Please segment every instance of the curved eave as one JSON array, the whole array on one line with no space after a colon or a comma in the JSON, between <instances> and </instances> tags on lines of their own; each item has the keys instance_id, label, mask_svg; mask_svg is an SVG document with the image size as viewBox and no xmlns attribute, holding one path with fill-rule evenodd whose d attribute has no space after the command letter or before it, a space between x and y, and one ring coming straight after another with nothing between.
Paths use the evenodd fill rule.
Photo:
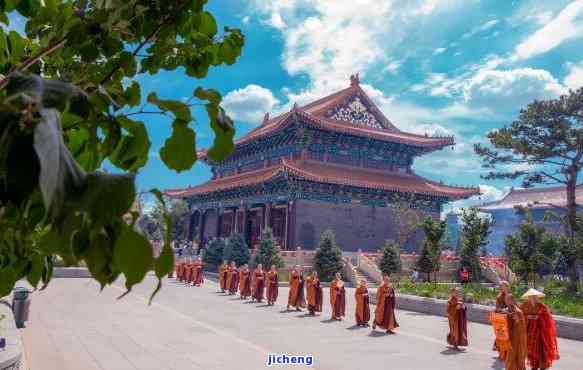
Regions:
<instances>
[{"instance_id":1,"label":"curved eave","mask_svg":"<svg viewBox=\"0 0 583 370\"><path fill-rule=\"evenodd\" d=\"M290 175L295 178L309 181L393 192L411 193L455 200L467 198L479 194L479 188L454 187L436 183L415 175L386 174L378 171L362 170L356 170L348 171L344 168L328 164L303 162L291 162L284 160L281 164L241 174L213 180L193 188L164 191L166 195L173 198L182 198L255 185L269 181L283 174Z\"/></svg>"}]
</instances>

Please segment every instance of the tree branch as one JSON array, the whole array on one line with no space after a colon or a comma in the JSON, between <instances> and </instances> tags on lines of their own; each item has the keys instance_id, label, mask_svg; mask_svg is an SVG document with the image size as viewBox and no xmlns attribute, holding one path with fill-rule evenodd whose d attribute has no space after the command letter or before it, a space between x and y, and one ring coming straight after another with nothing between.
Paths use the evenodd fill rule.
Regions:
<instances>
[{"instance_id":1,"label":"tree branch","mask_svg":"<svg viewBox=\"0 0 583 370\"><path fill-rule=\"evenodd\" d=\"M6 87L11 77L17 72L21 72L26 70L38 62L42 58L51 54L65 45L66 41L66 38L63 38L58 41L37 53L37 54L31 57L27 60L21 65L15 68L6 75L0 82L0 90Z\"/></svg>"}]
</instances>

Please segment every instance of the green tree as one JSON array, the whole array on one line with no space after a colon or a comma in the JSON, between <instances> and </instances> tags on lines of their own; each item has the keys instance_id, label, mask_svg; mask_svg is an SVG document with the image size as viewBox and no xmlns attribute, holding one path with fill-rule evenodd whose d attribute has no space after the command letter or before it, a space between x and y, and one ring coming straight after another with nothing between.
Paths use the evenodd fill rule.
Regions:
<instances>
[{"instance_id":1,"label":"green tree","mask_svg":"<svg viewBox=\"0 0 583 370\"><path fill-rule=\"evenodd\" d=\"M152 269L161 278L173 268L173 256L170 244L166 242L161 255L155 259L147 239L122 220L136 196L134 176L147 162L151 144L145 121L147 117L158 116L171 120L171 133L160 150L160 158L167 167L178 172L190 169L197 158L191 108L202 107L208 115L209 124L215 135L214 144L207 153L210 159L221 160L233 150L234 127L220 106L221 96L213 89L196 88L188 101L164 99L154 91L145 91L139 81L146 75L156 75L162 71L178 70L195 79L204 78L210 67L233 64L240 54L245 39L238 29L225 28L221 32L213 15L204 9L206 0L75 0L65 1L11 0L0 2L0 73L0 229L0 295L7 295L17 280L26 277L33 286L50 282L53 257L57 254L65 263L74 264L84 260L92 275L102 286L112 283L120 274L124 275L128 291ZM10 29L10 21L16 12L25 20L25 35ZM127 174L108 174L97 171L106 160ZM172 239L164 235L165 242Z\"/></svg>"},{"instance_id":2,"label":"green tree","mask_svg":"<svg viewBox=\"0 0 583 370\"><path fill-rule=\"evenodd\" d=\"M511 270L519 276L526 282L531 281L535 281L535 276L542 267L546 261L543 251L543 245L545 241L545 229L535 224L531 215L528 211L525 221L521 223L517 232L506 237L505 244L505 249Z\"/></svg>"},{"instance_id":3,"label":"green tree","mask_svg":"<svg viewBox=\"0 0 583 370\"><path fill-rule=\"evenodd\" d=\"M318 272L319 276L322 281L331 281L335 273L339 272L343 269L342 253L335 240L335 236L332 230L328 229L322 233L318 248L316 250L314 262L316 271Z\"/></svg>"},{"instance_id":4,"label":"green tree","mask_svg":"<svg viewBox=\"0 0 583 370\"><path fill-rule=\"evenodd\" d=\"M430 245L426 241L423 245L419 256L416 262L416 268L419 272L427 274L427 281L431 281L431 273L434 272L434 261Z\"/></svg>"},{"instance_id":5,"label":"green tree","mask_svg":"<svg viewBox=\"0 0 583 370\"><path fill-rule=\"evenodd\" d=\"M253 259L252 265L255 267L259 264L262 264L264 268L269 269L271 265L275 265L278 268L284 268L284 262L279 254L279 250L275 243L275 242L271 228L267 227L262 231L260 244L258 248L257 252Z\"/></svg>"},{"instance_id":6,"label":"green tree","mask_svg":"<svg viewBox=\"0 0 583 370\"><path fill-rule=\"evenodd\" d=\"M379 269L384 273L390 275L401 271L400 248L396 245L387 241L383 249L383 254L381 259L379 263Z\"/></svg>"},{"instance_id":7,"label":"green tree","mask_svg":"<svg viewBox=\"0 0 583 370\"><path fill-rule=\"evenodd\" d=\"M216 238L209 241L209 242L204 250L202 259L205 264L210 266L217 267L222 263L223 259L224 251L226 248L226 244L223 238Z\"/></svg>"},{"instance_id":8,"label":"green tree","mask_svg":"<svg viewBox=\"0 0 583 370\"><path fill-rule=\"evenodd\" d=\"M171 234L173 240L187 240L187 232L189 221L189 213L188 204L183 199L173 199L169 201L168 213L172 220L173 226ZM150 220L154 223L155 227L161 230L161 233L165 232L164 213L160 206L161 205L155 205L150 213Z\"/></svg>"},{"instance_id":9,"label":"green tree","mask_svg":"<svg viewBox=\"0 0 583 370\"><path fill-rule=\"evenodd\" d=\"M462 224L461 237L462 243L460 251L460 268L466 268L471 274L471 279L475 281L479 280L481 276L481 267L479 257L480 252L483 246L487 244L490 231L491 223L490 219L479 216L477 208L462 209Z\"/></svg>"},{"instance_id":10,"label":"green tree","mask_svg":"<svg viewBox=\"0 0 583 370\"><path fill-rule=\"evenodd\" d=\"M577 266L583 255L583 243L577 242L577 234L581 225L578 221L576 191L579 174L583 166L583 114L583 87L557 99L542 101L535 101L522 110L518 118L508 126L489 132L488 137L492 147L476 144L475 152L482 157L485 167L493 170L484 178L491 179L512 178L510 179L522 178L524 187L529 187L535 184L557 183L565 186L566 202L564 222L566 234L569 240L566 252L571 256L566 258L569 265L570 289L574 291L578 286ZM528 165L529 169L524 169L522 165Z\"/></svg>"},{"instance_id":11,"label":"green tree","mask_svg":"<svg viewBox=\"0 0 583 370\"><path fill-rule=\"evenodd\" d=\"M435 220L428 216L422 223L422 227L425 234L425 240L421 254L418 263L418 269L423 272L430 274L431 273L437 273L440 269L441 247L441 243L446 231L446 222L444 221ZM431 262L429 265L428 260Z\"/></svg>"},{"instance_id":12,"label":"green tree","mask_svg":"<svg viewBox=\"0 0 583 370\"><path fill-rule=\"evenodd\" d=\"M223 252L223 260L231 261L235 261L238 267L239 266L249 263L250 257L250 252L248 247L242 235L238 233L234 233L229 239Z\"/></svg>"}]
</instances>

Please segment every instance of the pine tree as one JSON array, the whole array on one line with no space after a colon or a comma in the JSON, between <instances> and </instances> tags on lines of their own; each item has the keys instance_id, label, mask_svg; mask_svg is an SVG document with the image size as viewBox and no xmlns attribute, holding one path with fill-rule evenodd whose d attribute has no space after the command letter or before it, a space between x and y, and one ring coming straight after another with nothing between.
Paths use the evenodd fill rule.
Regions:
<instances>
[{"instance_id":1,"label":"pine tree","mask_svg":"<svg viewBox=\"0 0 583 370\"><path fill-rule=\"evenodd\" d=\"M479 258L479 254L483 246L487 244L487 239L490 232L491 222L488 218L484 218L479 215L477 208L471 208L468 210L462 210L462 236L461 234L462 245L460 251L460 267L465 268L470 271L472 280L479 280L481 275L481 267Z\"/></svg>"},{"instance_id":2,"label":"pine tree","mask_svg":"<svg viewBox=\"0 0 583 370\"><path fill-rule=\"evenodd\" d=\"M226 244L224 240L220 238L216 238L211 240L208 244L203 253L203 262L207 265L216 267L220 265L223 260L223 255Z\"/></svg>"},{"instance_id":3,"label":"pine tree","mask_svg":"<svg viewBox=\"0 0 583 370\"><path fill-rule=\"evenodd\" d=\"M236 233L231 236L228 241L223 253L223 260L234 261L239 266L249 263L250 255L249 249L244 239L241 234Z\"/></svg>"},{"instance_id":4,"label":"pine tree","mask_svg":"<svg viewBox=\"0 0 583 370\"><path fill-rule=\"evenodd\" d=\"M334 233L330 230L326 230L321 236L319 246L315 254L315 268L319 275L322 281L331 281L335 273L339 272L343 269L342 254L340 248L336 245Z\"/></svg>"},{"instance_id":5,"label":"pine tree","mask_svg":"<svg viewBox=\"0 0 583 370\"><path fill-rule=\"evenodd\" d=\"M253 268L259 264L262 264L265 269L269 269L271 265L275 265L278 269L284 267L284 263L282 259L279 254L279 250L275 244L271 228L267 228L262 232L260 244L256 255L254 256L252 264Z\"/></svg>"},{"instance_id":6,"label":"pine tree","mask_svg":"<svg viewBox=\"0 0 583 370\"><path fill-rule=\"evenodd\" d=\"M416 263L416 267L419 272L427 274L427 280L430 281L431 279L430 277L432 272L434 271L434 263L432 253L431 254L429 243L425 241L422 248L421 253Z\"/></svg>"},{"instance_id":7,"label":"pine tree","mask_svg":"<svg viewBox=\"0 0 583 370\"><path fill-rule=\"evenodd\" d=\"M382 272L390 275L394 273L400 272L401 268L400 253L398 246L387 241L383 249L383 255L379 263L379 267Z\"/></svg>"},{"instance_id":8,"label":"pine tree","mask_svg":"<svg viewBox=\"0 0 583 370\"><path fill-rule=\"evenodd\" d=\"M419 258L420 267L418 266L421 271L429 274L433 272L438 272L440 269L441 247L441 241L446 231L446 221L437 221L430 217L427 217L423 222L422 226L425 234L425 240L420 259ZM427 259L429 259L431 265L428 265Z\"/></svg>"}]
</instances>

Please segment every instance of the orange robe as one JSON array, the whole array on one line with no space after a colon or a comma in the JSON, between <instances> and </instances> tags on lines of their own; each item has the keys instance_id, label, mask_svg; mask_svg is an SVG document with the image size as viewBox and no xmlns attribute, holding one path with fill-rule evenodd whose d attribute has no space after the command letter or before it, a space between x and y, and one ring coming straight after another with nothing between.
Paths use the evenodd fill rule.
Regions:
<instances>
[{"instance_id":1,"label":"orange robe","mask_svg":"<svg viewBox=\"0 0 583 370\"><path fill-rule=\"evenodd\" d=\"M450 297L447 303L447 314L449 326L449 332L447 336L447 343L453 346L468 346L467 327L466 306L456 297Z\"/></svg>"},{"instance_id":2,"label":"orange robe","mask_svg":"<svg viewBox=\"0 0 583 370\"><path fill-rule=\"evenodd\" d=\"M176 277L178 281L183 281L183 264L184 263L180 262L176 265Z\"/></svg>"},{"instance_id":3,"label":"orange robe","mask_svg":"<svg viewBox=\"0 0 583 370\"><path fill-rule=\"evenodd\" d=\"M526 317L527 323L527 335L528 361L530 368L537 369L547 369L551 367L554 361L559 360L559 353L557 340L556 327L550 311L547 306L540 302L533 306L530 302L526 302L521 305L521 309Z\"/></svg>"},{"instance_id":4,"label":"orange robe","mask_svg":"<svg viewBox=\"0 0 583 370\"><path fill-rule=\"evenodd\" d=\"M300 273L296 271L292 271L290 275L289 284L288 305L298 308L305 307L305 303L303 291L303 279Z\"/></svg>"},{"instance_id":5,"label":"orange robe","mask_svg":"<svg viewBox=\"0 0 583 370\"><path fill-rule=\"evenodd\" d=\"M240 294L241 298L246 298L250 296L251 295L250 286L250 271L247 269L241 269L239 272L239 276L238 287Z\"/></svg>"},{"instance_id":6,"label":"orange robe","mask_svg":"<svg viewBox=\"0 0 583 370\"><path fill-rule=\"evenodd\" d=\"M312 276L305 279L307 296L307 303L308 309L311 313L320 312L322 311L322 307L323 295L321 284L319 279Z\"/></svg>"},{"instance_id":7,"label":"orange robe","mask_svg":"<svg viewBox=\"0 0 583 370\"><path fill-rule=\"evenodd\" d=\"M226 290L227 275L226 275L228 267L224 264L221 264L218 271L219 275L219 285L221 290L224 291Z\"/></svg>"},{"instance_id":8,"label":"orange robe","mask_svg":"<svg viewBox=\"0 0 583 370\"><path fill-rule=\"evenodd\" d=\"M526 361L528 352L527 345L526 319L523 312L516 306L510 308L511 313L509 314L508 323L508 328L511 346L511 349L507 351L501 351L500 356L505 362L505 370L526 370Z\"/></svg>"},{"instance_id":9,"label":"orange robe","mask_svg":"<svg viewBox=\"0 0 583 370\"><path fill-rule=\"evenodd\" d=\"M199 286L203 284L204 280L203 263L199 261L198 261L194 263L194 271L193 276L194 274L193 282L195 286Z\"/></svg>"},{"instance_id":10,"label":"orange robe","mask_svg":"<svg viewBox=\"0 0 583 370\"><path fill-rule=\"evenodd\" d=\"M186 265L186 272L187 270L186 276L186 280L189 284L193 282L194 274L194 264L191 262Z\"/></svg>"},{"instance_id":11,"label":"orange robe","mask_svg":"<svg viewBox=\"0 0 583 370\"><path fill-rule=\"evenodd\" d=\"M399 327L398 323L397 323L395 314L396 300L395 293L393 287L383 283L377 290L377 296L375 314L375 324L380 327L387 330L393 330Z\"/></svg>"},{"instance_id":12,"label":"orange robe","mask_svg":"<svg viewBox=\"0 0 583 370\"><path fill-rule=\"evenodd\" d=\"M355 294L356 307L355 314L356 325L362 325L367 324L370 320L370 311L368 291L366 287L361 286L356 289Z\"/></svg>"},{"instance_id":13,"label":"orange robe","mask_svg":"<svg viewBox=\"0 0 583 370\"><path fill-rule=\"evenodd\" d=\"M268 303L272 304L273 302L274 304L277 299L278 295L278 273L276 272L270 271L266 274L267 276L267 292L266 296Z\"/></svg>"},{"instance_id":14,"label":"orange robe","mask_svg":"<svg viewBox=\"0 0 583 370\"><path fill-rule=\"evenodd\" d=\"M256 269L254 273L254 281L253 298L259 302L263 300L264 296L265 284L265 273L261 270Z\"/></svg>"},{"instance_id":15,"label":"orange robe","mask_svg":"<svg viewBox=\"0 0 583 370\"><path fill-rule=\"evenodd\" d=\"M228 272L227 284L228 286L229 294L233 295L237 293L238 287L238 281L239 271L235 268L231 268Z\"/></svg>"},{"instance_id":16,"label":"orange robe","mask_svg":"<svg viewBox=\"0 0 583 370\"><path fill-rule=\"evenodd\" d=\"M345 316L346 301L344 283L340 280L334 280L332 282L330 288L330 299L332 314L332 318L340 318Z\"/></svg>"}]
</instances>

